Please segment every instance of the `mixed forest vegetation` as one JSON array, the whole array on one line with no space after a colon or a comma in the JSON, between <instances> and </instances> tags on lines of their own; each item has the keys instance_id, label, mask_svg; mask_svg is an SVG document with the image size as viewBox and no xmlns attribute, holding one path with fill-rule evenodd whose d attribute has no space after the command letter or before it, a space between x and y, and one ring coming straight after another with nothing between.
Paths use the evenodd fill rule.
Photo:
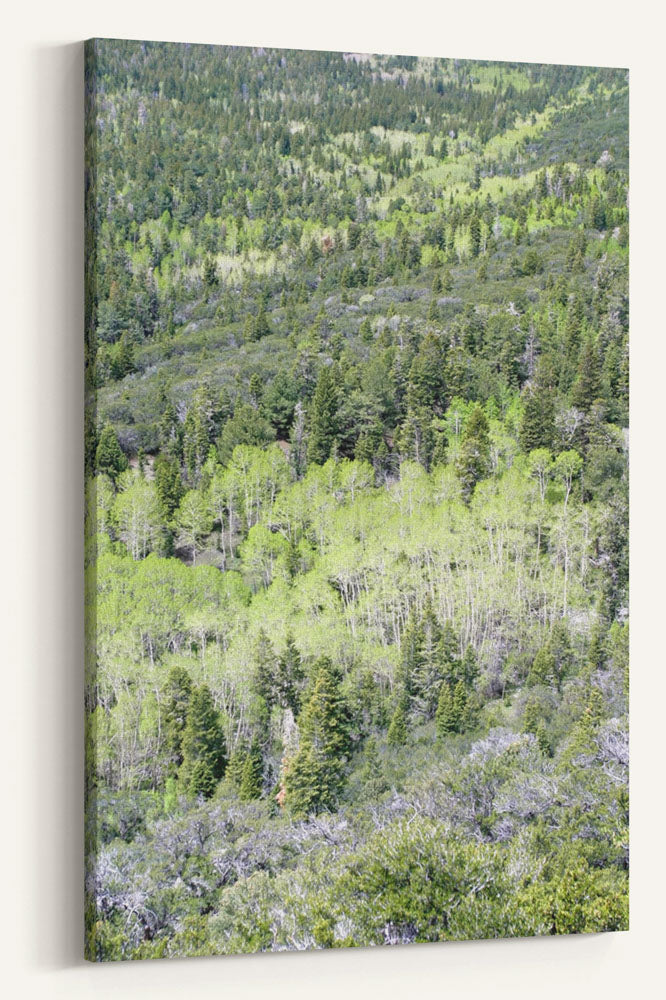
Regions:
<instances>
[{"instance_id":1,"label":"mixed forest vegetation","mask_svg":"<svg viewBox=\"0 0 666 1000\"><path fill-rule=\"evenodd\" d=\"M87 956L104 960L626 929L628 922L628 82L621 70L97 40L87 48L87 521L88 541Z\"/></svg>"}]
</instances>

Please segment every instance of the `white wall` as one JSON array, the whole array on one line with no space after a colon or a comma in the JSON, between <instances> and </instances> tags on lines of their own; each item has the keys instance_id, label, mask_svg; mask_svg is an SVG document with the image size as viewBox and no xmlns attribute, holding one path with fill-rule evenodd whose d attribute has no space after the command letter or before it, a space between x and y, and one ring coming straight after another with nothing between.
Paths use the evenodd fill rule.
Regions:
<instances>
[{"instance_id":1,"label":"white wall","mask_svg":"<svg viewBox=\"0 0 666 1000\"><path fill-rule=\"evenodd\" d=\"M664 378L663 255L654 240L664 238L664 76L660 64L664 25L652 4L594 0L498 3L474 0L453 11L421 0L340 0L327 6L301 0L225 5L190 0L168 8L165 0L100 4L74 0L9 2L3 17L0 220L3 292L0 302L4 481L0 552L5 597L0 688L2 749L0 888L2 964L0 978L10 997L182 998L187 997L408 997L438 995L474 997L621 997L656 994L662 947L664 774L660 719L664 718L662 615L664 419L659 380ZM629 66L632 74L632 575L632 929L627 934L325 953L88 966L81 961L82 894L81 547L82 323L82 39L94 35Z\"/></svg>"}]
</instances>

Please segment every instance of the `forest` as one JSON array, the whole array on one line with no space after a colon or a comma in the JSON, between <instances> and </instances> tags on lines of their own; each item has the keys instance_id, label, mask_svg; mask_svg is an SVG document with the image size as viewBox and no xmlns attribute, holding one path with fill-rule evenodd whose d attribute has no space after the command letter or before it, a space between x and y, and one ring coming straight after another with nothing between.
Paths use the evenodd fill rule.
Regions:
<instances>
[{"instance_id":1,"label":"forest","mask_svg":"<svg viewBox=\"0 0 666 1000\"><path fill-rule=\"evenodd\" d=\"M629 685L628 558L628 78L624 70L97 39L86 45L86 958L101 961L623 930L628 928L628 691Z\"/></svg>"}]
</instances>

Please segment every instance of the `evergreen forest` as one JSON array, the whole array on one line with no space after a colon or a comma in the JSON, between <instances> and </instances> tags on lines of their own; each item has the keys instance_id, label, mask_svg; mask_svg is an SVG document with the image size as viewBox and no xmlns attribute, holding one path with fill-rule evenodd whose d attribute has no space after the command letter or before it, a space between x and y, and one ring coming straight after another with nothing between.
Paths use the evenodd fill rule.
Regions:
<instances>
[{"instance_id":1,"label":"evergreen forest","mask_svg":"<svg viewBox=\"0 0 666 1000\"><path fill-rule=\"evenodd\" d=\"M624 70L96 39L86 47L86 803L86 956L99 961L622 930L628 928L628 79Z\"/></svg>"}]
</instances>

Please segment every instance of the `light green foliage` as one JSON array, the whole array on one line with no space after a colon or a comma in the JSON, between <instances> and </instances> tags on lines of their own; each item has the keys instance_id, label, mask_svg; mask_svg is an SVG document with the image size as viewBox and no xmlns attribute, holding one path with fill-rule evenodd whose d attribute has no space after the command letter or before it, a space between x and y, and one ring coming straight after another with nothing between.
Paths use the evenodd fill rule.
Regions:
<instances>
[{"instance_id":1,"label":"light green foliage","mask_svg":"<svg viewBox=\"0 0 666 1000\"><path fill-rule=\"evenodd\" d=\"M528 458L528 462L530 473L537 481L539 488L539 494L542 501L545 500L546 491L552 468L552 454L545 448L538 448L530 451Z\"/></svg>"},{"instance_id":2,"label":"light green foliage","mask_svg":"<svg viewBox=\"0 0 666 1000\"><path fill-rule=\"evenodd\" d=\"M211 517L205 499L198 490L190 490L183 497L176 513L176 522L180 532L179 537L180 541L190 552L192 564L196 564L196 556L200 550L202 541L211 528Z\"/></svg>"},{"instance_id":3,"label":"light green foliage","mask_svg":"<svg viewBox=\"0 0 666 1000\"><path fill-rule=\"evenodd\" d=\"M87 593L96 599L95 646L86 685L89 794L87 952L99 960L593 931L626 927L628 847L628 533L626 429L628 410L627 85L622 71L375 56L362 62L330 54L116 42L97 42L97 197L88 386L97 395L86 426Z\"/></svg>"},{"instance_id":4,"label":"light green foliage","mask_svg":"<svg viewBox=\"0 0 666 1000\"><path fill-rule=\"evenodd\" d=\"M119 535L133 559L145 558L155 547L160 535L162 515L159 499L154 483L146 481L140 474L135 475L130 471L121 474L118 480L118 495L113 506L112 516Z\"/></svg>"},{"instance_id":5,"label":"light green foliage","mask_svg":"<svg viewBox=\"0 0 666 1000\"><path fill-rule=\"evenodd\" d=\"M580 473L583 466L583 461L580 455L574 450L570 449L559 454L556 459L554 465L554 473L556 478L562 483L565 493L565 508L568 501L576 478Z\"/></svg>"}]
</instances>

